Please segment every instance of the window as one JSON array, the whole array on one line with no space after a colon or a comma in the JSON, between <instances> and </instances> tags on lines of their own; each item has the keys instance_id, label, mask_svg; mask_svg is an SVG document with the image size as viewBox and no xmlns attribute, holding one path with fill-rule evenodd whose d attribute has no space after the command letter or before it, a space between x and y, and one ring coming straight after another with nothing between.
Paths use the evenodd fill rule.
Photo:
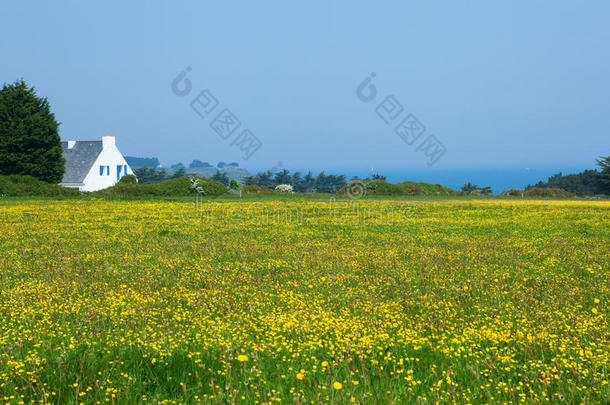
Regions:
<instances>
[{"instance_id":1,"label":"window","mask_svg":"<svg viewBox=\"0 0 610 405\"><path fill-rule=\"evenodd\" d=\"M110 166L108 165L106 166L107 170L107 175L110 175Z\"/></svg>"},{"instance_id":2,"label":"window","mask_svg":"<svg viewBox=\"0 0 610 405\"><path fill-rule=\"evenodd\" d=\"M121 172L122 166L120 165L118 165L116 166L117 170L117 180L119 180L121 176Z\"/></svg>"},{"instance_id":3,"label":"window","mask_svg":"<svg viewBox=\"0 0 610 405\"><path fill-rule=\"evenodd\" d=\"M104 171L104 166L102 165L100 165L100 176L102 176Z\"/></svg>"}]
</instances>

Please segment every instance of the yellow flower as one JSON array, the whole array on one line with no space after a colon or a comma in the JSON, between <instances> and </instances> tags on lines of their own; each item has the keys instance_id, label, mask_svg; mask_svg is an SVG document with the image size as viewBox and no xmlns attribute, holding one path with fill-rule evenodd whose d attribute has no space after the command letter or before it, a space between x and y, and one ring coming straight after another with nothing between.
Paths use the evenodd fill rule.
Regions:
<instances>
[{"instance_id":1,"label":"yellow flower","mask_svg":"<svg viewBox=\"0 0 610 405\"><path fill-rule=\"evenodd\" d=\"M595 298L594 301L595 304L599 304L600 302L601 301L597 298Z\"/></svg>"},{"instance_id":2,"label":"yellow flower","mask_svg":"<svg viewBox=\"0 0 610 405\"><path fill-rule=\"evenodd\" d=\"M241 355L238 355L237 360L241 362L244 362L248 360L248 356L243 354L239 354Z\"/></svg>"},{"instance_id":3,"label":"yellow flower","mask_svg":"<svg viewBox=\"0 0 610 405\"><path fill-rule=\"evenodd\" d=\"M592 310L591 310L593 314L597 314L598 312L596 308L592 308Z\"/></svg>"},{"instance_id":4,"label":"yellow flower","mask_svg":"<svg viewBox=\"0 0 610 405\"><path fill-rule=\"evenodd\" d=\"M342 384L339 382L335 382L334 381L333 386L336 390L338 390L342 389Z\"/></svg>"},{"instance_id":5,"label":"yellow flower","mask_svg":"<svg viewBox=\"0 0 610 405\"><path fill-rule=\"evenodd\" d=\"M304 377L305 376L301 373L297 373L296 376L296 377L298 380L302 380Z\"/></svg>"},{"instance_id":6,"label":"yellow flower","mask_svg":"<svg viewBox=\"0 0 610 405\"><path fill-rule=\"evenodd\" d=\"M321 363L322 367L326 367L328 366L328 362L326 361L324 361Z\"/></svg>"}]
</instances>

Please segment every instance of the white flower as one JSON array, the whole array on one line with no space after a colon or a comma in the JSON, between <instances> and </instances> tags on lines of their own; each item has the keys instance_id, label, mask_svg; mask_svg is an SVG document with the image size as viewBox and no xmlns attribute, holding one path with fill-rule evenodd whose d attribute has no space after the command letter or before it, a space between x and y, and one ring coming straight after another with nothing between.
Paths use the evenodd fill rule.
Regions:
<instances>
[{"instance_id":1,"label":"white flower","mask_svg":"<svg viewBox=\"0 0 610 405\"><path fill-rule=\"evenodd\" d=\"M279 191L285 193L293 193L293 189L292 185L288 184L281 184L275 187L276 192L277 191Z\"/></svg>"},{"instance_id":2,"label":"white flower","mask_svg":"<svg viewBox=\"0 0 610 405\"><path fill-rule=\"evenodd\" d=\"M190 179L191 184L191 188L199 194L203 196L204 192L203 188L199 185L199 181L196 177L192 176L188 178Z\"/></svg>"}]
</instances>

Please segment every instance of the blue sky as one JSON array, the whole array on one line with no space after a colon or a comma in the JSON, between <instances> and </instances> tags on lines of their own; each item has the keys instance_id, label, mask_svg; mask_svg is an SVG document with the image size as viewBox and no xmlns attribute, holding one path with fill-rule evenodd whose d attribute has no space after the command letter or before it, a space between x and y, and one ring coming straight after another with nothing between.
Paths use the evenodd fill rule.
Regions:
<instances>
[{"instance_id":1,"label":"blue sky","mask_svg":"<svg viewBox=\"0 0 610 405\"><path fill-rule=\"evenodd\" d=\"M610 23L610 3L601 1L491 1L375 2L314 0L300 3L280 1L236 2L154 1L128 2L6 1L2 5L0 81L9 82L22 77L50 101L64 139L94 139L111 132L124 155L156 156L165 164L198 159L212 162L235 161L251 169L270 168L281 161L284 167L336 170L406 170L528 168L556 168L593 167L597 156L610 154ZM422 138L410 146L394 133L395 122L387 124L376 114L376 107L389 95L403 105L404 115L413 114L427 128ZM209 126L215 115L227 107L242 124L226 141ZM447 149L431 169L417 144L431 134ZM199 117L189 104L205 88L220 104L209 116ZM263 144L247 161L234 140L243 129L249 129ZM366 104L356 96L356 87L373 71L377 98ZM188 66L192 92L181 97L172 93L172 80Z\"/></svg>"}]
</instances>

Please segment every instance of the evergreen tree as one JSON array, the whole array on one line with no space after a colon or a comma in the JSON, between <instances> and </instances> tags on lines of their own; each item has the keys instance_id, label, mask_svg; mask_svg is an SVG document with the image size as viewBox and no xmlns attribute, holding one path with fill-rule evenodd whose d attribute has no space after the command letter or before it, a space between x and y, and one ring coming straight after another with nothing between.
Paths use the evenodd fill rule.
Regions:
<instances>
[{"instance_id":1,"label":"evergreen tree","mask_svg":"<svg viewBox=\"0 0 610 405\"><path fill-rule=\"evenodd\" d=\"M134 173L136 176L140 184L144 184L157 183L162 181L166 179L167 174L164 169L159 169L144 167L138 168L133 169Z\"/></svg>"},{"instance_id":2,"label":"evergreen tree","mask_svg":"<svg viewBox=\"0 0 610 405\"><path fill-rule=\"evenodd\" d=\"M210 179L218 182L222 184L226 187L228 187L230 183L229 178L226 172L221 172L217 170L215 174L210 177Z\"/></svg>"},{"instance_id":3,"label":"evergreen tree","mask_svg":"<svg viewBox=\"0 0 610 405\"><path fill-rule=\"evenodd\" d=\"M177 167L172 175L172 178L178 178L186 176L186 169L182 166L178 166L180 167Z\"/></svg>"},{"instance_id":4,"label":"evergreen tree","mask_svg":"<svg viewBox=\"0 0 610 405\"><path fill-rule=\"evenodd\" d=\"M605 157L601 157L597 162L599 166L600 166L602 170L599 174L600 186L602 192L607 195L610 195L610 156Z\"/></svg>"},{"instance_id":5,"label":"evergreen tree","mask_svg":"<svg viewBox=\"0 0 610 405\"><path fill-rule=\"evenodd\" d=\"M37 96L34 88L28 87L25 81L21 80L11 84L5 84L0 92L0 174L7 175L11 174L30 175L46 182L53 183L58 183L62 180L65 169L65 161L62 155L62 148L57 123L46 98L41 98Z\"/></svg>"},{"instance_id":6,"label":"evergreen tree","mask_svg":"<svg viewBox=\"0 0 610 405\"><path fill-rule=\"evenodd\" d=\"M213 166L207 162L203 162L199 160L194 160L190 163L189 168L208 168Z\"/></svg>"}]
</instances>

